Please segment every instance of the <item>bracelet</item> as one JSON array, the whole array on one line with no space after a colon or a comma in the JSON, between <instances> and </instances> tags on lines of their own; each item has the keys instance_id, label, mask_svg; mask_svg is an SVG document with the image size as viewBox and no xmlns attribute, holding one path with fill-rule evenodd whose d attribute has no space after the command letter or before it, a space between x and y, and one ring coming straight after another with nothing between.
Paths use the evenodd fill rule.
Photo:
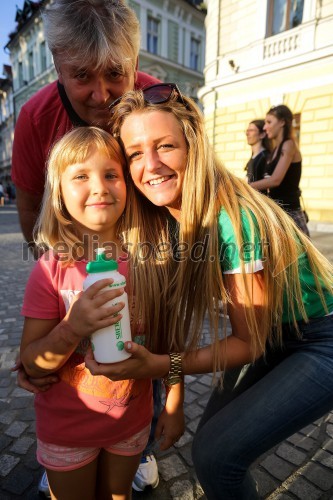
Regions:
<instances>
[{"instance_id":1,"label":"bracelet","mask_svg":"<svg viewBox=\"0 0 333 500\"><path fill-rule=\"evenodd\" d=\"M182 379L182 361L180 353L169 353L170 361L170 368L168 373L164 379L164 384L169 386L172 385L179 383Z\"/></svg>"}]
</instances>

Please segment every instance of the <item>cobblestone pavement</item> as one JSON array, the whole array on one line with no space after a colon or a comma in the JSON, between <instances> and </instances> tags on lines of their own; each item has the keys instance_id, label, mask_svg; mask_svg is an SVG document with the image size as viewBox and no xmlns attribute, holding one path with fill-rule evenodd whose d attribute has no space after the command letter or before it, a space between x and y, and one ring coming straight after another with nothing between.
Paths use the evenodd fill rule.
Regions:
<instances>
[{"instance_id":1,"label":"cobblestone pavement","mask_svg":"<svg viewBox=\"0 0 333 500\"><path fill-rule=\"evenodd\" d=\"M33 402L33 395L16 387L16 374L9 372L17 353L21 334L22 320L19 313L26 280L32 264L27 258L27 252L22 251L23 243L18 224L16 208L12 206L0 207L0 267L1 275L0 298L0 482L0 500L29 499L38 499L37 486L42 470L35 458L35 432ZM299 499L304 500L333 499L333 411L320 420L305 428L261 457L253 466L252 471L259 484L260 495L264 499L275 500ZM134 492L134 499L185 500L206 499L195 477L190 451L192 438L204 407L211 391L211 375L186 377L186 432L176 446L166 452L157 454L160 477L160 483L157 489L139 494ZM333 259L333 234L312 232L313 241L329 258Z\"/></svg>"}]
</instances>

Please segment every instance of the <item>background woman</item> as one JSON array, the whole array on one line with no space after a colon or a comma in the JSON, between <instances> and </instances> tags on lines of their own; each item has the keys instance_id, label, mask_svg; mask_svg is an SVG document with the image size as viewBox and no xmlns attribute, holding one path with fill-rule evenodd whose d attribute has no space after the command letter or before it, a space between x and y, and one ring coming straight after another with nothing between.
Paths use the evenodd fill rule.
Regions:
<instances>
[{"instance_id":1,"label":"background woman","mask_svg":"<svg viewBox=\"0 0 333 500\"><path fill-rule=\"evenodd\" d=\"M267 172L268 176L263 179L251 183L251 186L259 190L269 190L269 196L281 205L293 219L299 228L309 237L309 232L307 227L304 213L301 209L300 198L301 192L299 187L301 175L302 163L302 157L298 147L293 137L292 128L293 115L290 109L285 105L280 105L270 108L266 116L264 129L268 138L274 141L275 147L267 166Z\"/></svg>"},{"instance_id":2,"label":"background woman","mask_svg":"<svg viewBox=\"0 0 333 500\"><path fill-rule=\"evenodd\" d=\"M277 204L251 189L246 182L229 173L214 155L205 132L201 113L192 101L182 96L174 84L161 84L138 92L129 92L114 109L113 129L119 136L126 155L132 180L128 185L129 207L126 220L128 247L134 272L132 276L137 297L144 296L147 307L138 299L134 305L134 315L141 319L152 352L134 343L126 344L132 358L116 365L99 365L88 355L85 365L94 373L108 376L113 380L167 376L167 381L180 379L183 375L244 367L232 391L214 390L194 441L193 457L198 477L209 499L257 499L256 488L248 472L249 467L256 458L287 437L331 410L333 385L333 290L332 267ZM230 319L232 334L220 336L218 306L221 300ZM208 310L213 344L200 347L203 319ZM169 349L170 355L157 354L162 348Z\"/></svg>"},{"instance_id":3,"label":"background woman","mask_svg":"<svg viewBox=\"0 0 333 500\"><path fill-rule=\"evenodd\" d=\"M260 119L257 119L250 122L246 131L247 142L251 147L252 155L245 168L247 175L248 183L263 179L266 172L267 165L267 161L271 148L269 140L264 129L265 121ZM263 190L262 192L267 192L267 190Z\"/></svg>"}]
</instances>

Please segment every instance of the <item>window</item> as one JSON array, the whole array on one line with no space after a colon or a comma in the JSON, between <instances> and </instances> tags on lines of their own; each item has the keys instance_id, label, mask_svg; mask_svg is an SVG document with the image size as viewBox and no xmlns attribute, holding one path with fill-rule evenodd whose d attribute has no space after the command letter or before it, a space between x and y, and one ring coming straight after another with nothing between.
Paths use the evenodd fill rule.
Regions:
<instances>
[{"instance_id":1,"label":"window","mask_svg":"<svg viewBox=\"0 0 333 500\"><path fill-rule=\"evenodd\" d=\"M190 58L190 68L194 70L198 70L199 68L200 45L200 41L192 37L191 39Z\"/></svg>"},{"instance_id":2,"label":"window","mask_svg":"<svg viewBox=\"0 0 333 500\"><path fill-rule=\"evenodd\" d=\"M29 80L32 80L34 77L34 70L33 57L33 53L32 51L28 53L29 69Z\"/></svg>"},{"instance_id":3,"label":"window","mask_svg":"<svg viewBox=\"0 0 333 500\"><path fill-rule=\"evenodd\" d=\"M4 105L2 96L0 94L0 123L2 124L5 120L3 108L4 108ZM1 145L2 138L0 135L0 143Z\"/></svg>"},{"instance_id":4,"label":"window","mask_svg":"<svg viewBox=\"0 0 333 500\"><path fill-rule=\"evenodd\" d=\"M46 44L44 40L40 45L40 56L41 68L41 72L43 72L45 71L47 66L46 53Z\"/></svg>"},{"instance_id":5,"label":"window","mask_svg":"<svg viewBox=\"0 0 333 500\"><path fill-rule=\"evenodd\" d=\"M168 58L174 62L178 62L179 42L179 23L173 22L175 21L168 20Z\"/></svg>"},{"instance_id":6,"label":"window","mask_svg":"<svg viewBox=\"0 0 333 500\"><path fill-rule=\"evenodd\" d=\"M269 9L268 36L274 35L290 29L295 27L301 24L303 16L304 0L270 0Z\"/></svg>"},{"instance_id":7,"label":"window","mask_svg":"<svg viewBox=\"0 0 333 500\"><path fill-rule=\"evenodd\" d=\"M20 89L23 85L23 66L22 62L19 62L18 65L18 79L19 87Z\"/></svg>"},{"instance_id":8,"label":"window","mask_svg":"<svg viewBox=\"0 0 333 500\"><path fill-rule=\"evenodd\" d=\"M147 29L147 51L151 53L156 54L158 53L158 49L159 27L159 20L150 16L148 16Z\"/></svg>"}]
</instances>

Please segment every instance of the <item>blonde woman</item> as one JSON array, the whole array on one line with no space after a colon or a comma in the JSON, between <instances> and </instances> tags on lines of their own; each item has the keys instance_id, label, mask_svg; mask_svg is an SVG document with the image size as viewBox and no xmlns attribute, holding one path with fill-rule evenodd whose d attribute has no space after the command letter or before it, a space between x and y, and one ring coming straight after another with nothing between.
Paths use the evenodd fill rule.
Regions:
<instances>
[{"instance_id":1,"label":"blonde woman","mask_svg":"<svg viewBox=\"0 0 333 500\"><path fill-rule=\"evenodd\" d=\"M125 224L129 229L126 236L133 269L132 279L136 295L135 315L141 319L150 351L134 343L128 343L127 348L133 355L131 359L115 365L98 365L89 355L85 363L93 374L103 374L114 380L165 376L167 384L176 383L184 375L244 367L234 388L225 394L220 385L215 389L207 406L193 444L193 459L198 477L208 499L258 499L255 485L248 472L249 466L262 453L332 409L333 373L333 288L332 267L280 207L225 169L215 156L205 134L203 118L195 104L180 93L175 84L159 84L141 91L128 93L112 107L113 129L118 136L126 154L131 181L128 187L128 208ZM223 303L225 314L229 315L232 331L230 336L218 331L218 301ZM207 312L210 321L212 344L200 348L202 323ZM161 354L167 348L171 354Z\"/></svg>"}]
</instances>

